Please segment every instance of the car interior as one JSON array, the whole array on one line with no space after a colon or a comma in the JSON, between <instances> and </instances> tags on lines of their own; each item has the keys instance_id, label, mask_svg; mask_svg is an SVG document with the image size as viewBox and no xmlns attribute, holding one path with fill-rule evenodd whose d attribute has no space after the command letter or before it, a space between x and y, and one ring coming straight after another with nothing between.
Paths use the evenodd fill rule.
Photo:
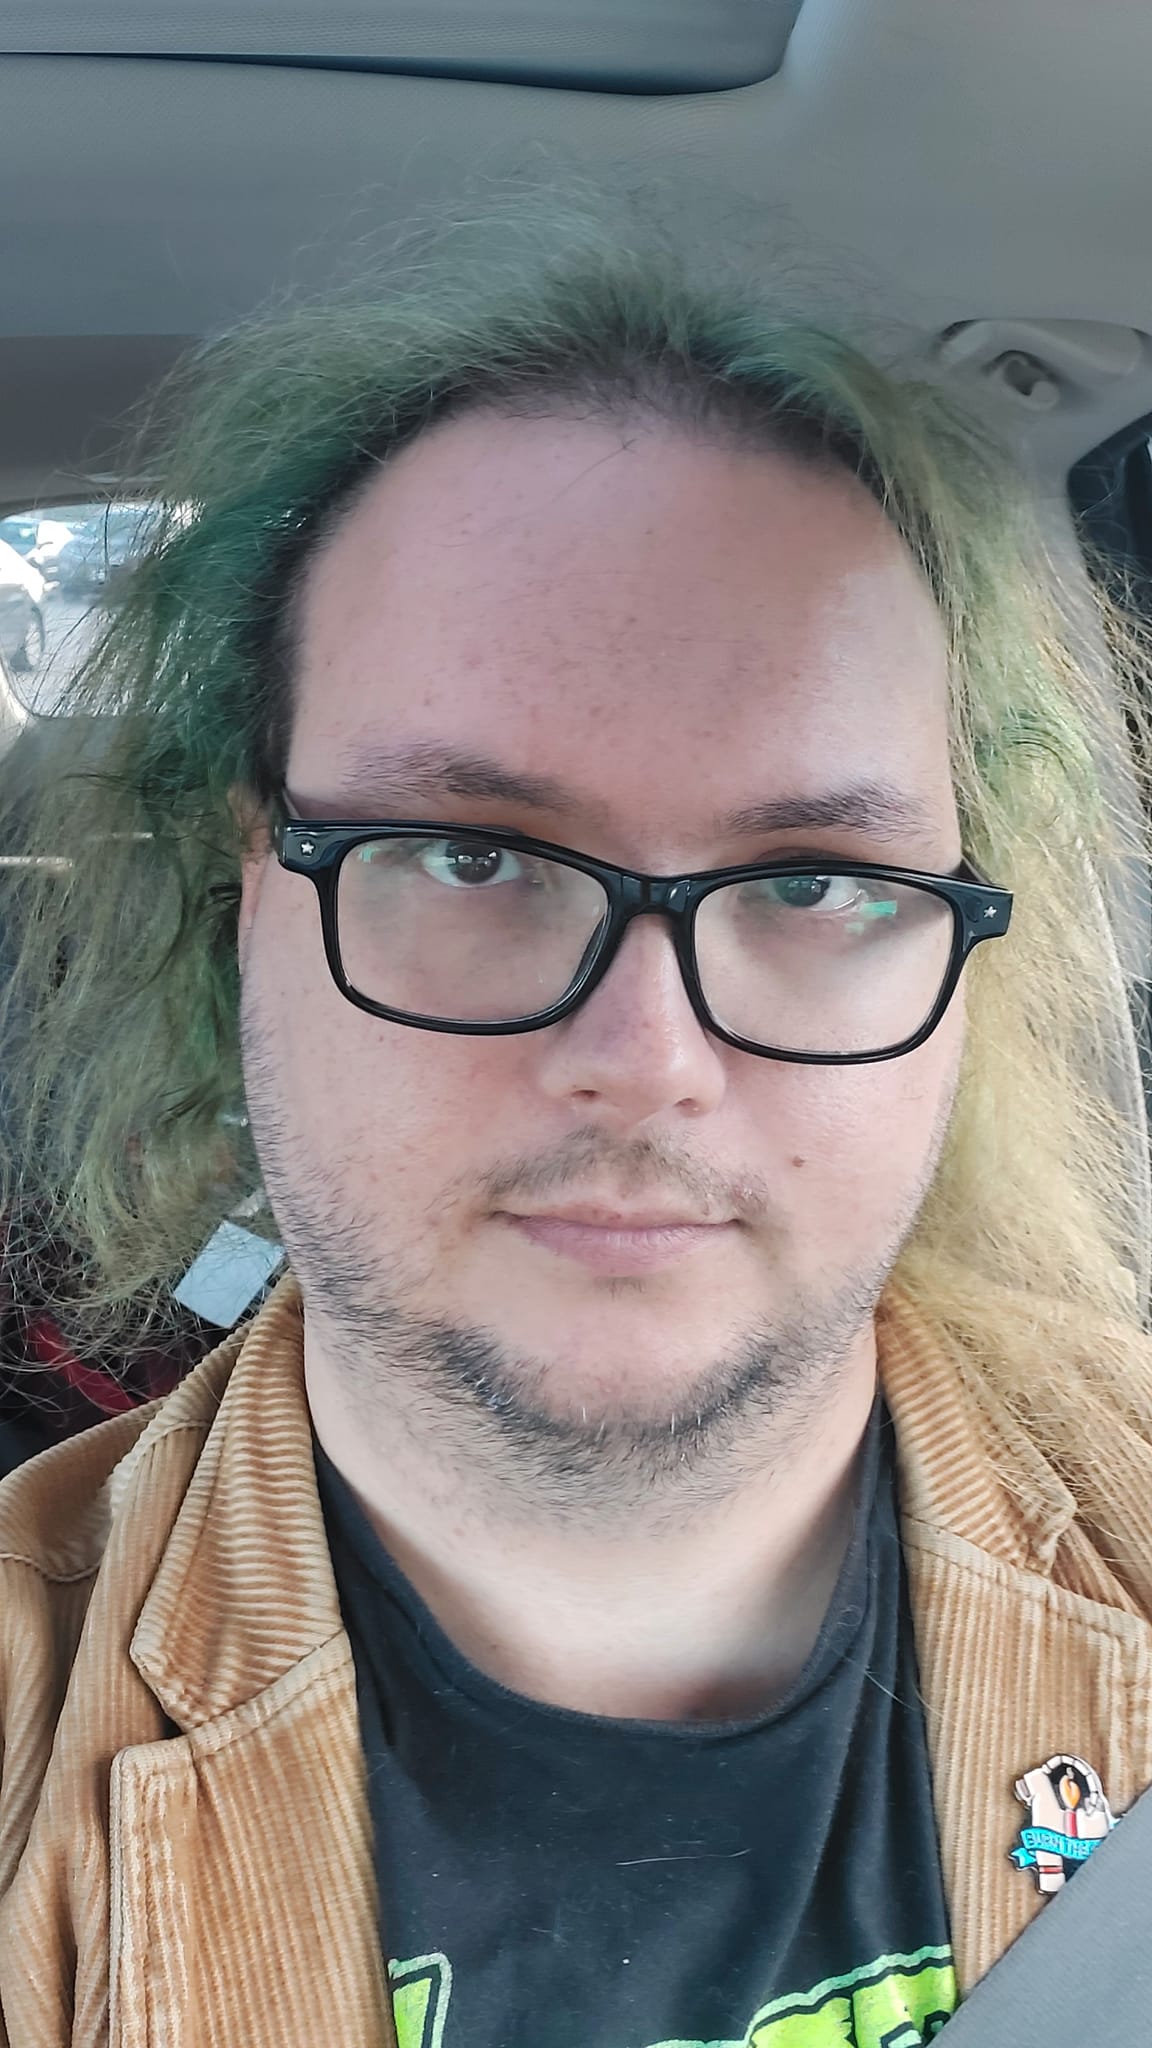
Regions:
<instances>
[{"instance_id":1,"label":"car interior","mask_svg":"<svg viewBox=\"0 0 1152 2048\"><path fill-rule=\"evenodd\" d=\"M444 199L585 177L633 190L671 222L686 247L777 280L783 310L808 312L846 332L902 374L940 382L987 421L1023 463L1072 607L1104 561L1127 568L1138 599L1152 571L1152 165L1152 9L1129 0L961 0L499 0L282 0L272 9L247 0L4 0L0 8L0 158L6 222L0 245L0 517L26 522L148 497L147 446L124 430L148 393L191 346L263 307L353 284L394 231ZM133 1361L82 1359L38 1305L34 1268L10 1247L0 1290L0 1350L15 1365L0 1391L0 1471L46 1442L165 1389L212 1334L193 1317ZM1133 875L1130 900L1115 906L1116 965L1134 1020L1108 1057L1131 1136L1131 1195L1152 1246L1147 1126L1149 922L1147 876ZM10 657L0 676L0 774L20 788L69 744ZM48 580L47 627L62 593Z\"/></svg>"}]
</instances>

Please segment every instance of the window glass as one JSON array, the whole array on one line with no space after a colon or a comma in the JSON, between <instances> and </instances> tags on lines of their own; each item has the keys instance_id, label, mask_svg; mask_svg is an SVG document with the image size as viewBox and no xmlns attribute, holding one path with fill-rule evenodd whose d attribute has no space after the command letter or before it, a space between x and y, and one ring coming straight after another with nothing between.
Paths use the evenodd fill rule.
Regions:
<instances>
[{"instance_id":1,"label":"window glass","mask_svg":"<svg viewBox=\"0 0 1152 2048\"><path fill-rule=\"evenodd\" d=\"M123 592L135 562L153 535L160 515L158 505L148 500L76 503L18 510L0 518L0 654L11 688L25 708L42 716L56 710L65 683L83 658L103 620Z\"/></svg>"}]
</instances>

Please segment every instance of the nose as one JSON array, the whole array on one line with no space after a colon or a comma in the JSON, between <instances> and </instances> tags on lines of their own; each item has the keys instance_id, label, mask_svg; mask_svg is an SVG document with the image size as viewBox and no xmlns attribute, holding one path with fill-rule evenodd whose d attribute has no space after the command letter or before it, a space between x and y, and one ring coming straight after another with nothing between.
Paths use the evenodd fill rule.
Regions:
<instances>
[{"instance_id":1,"label":"nose","mask_svg":"<svg viewBox=\"0 0 1152 2048\"><path fill-rule=\"evenodd\" d=\"M669 928L661 917L645 914L633 920L606 975L583 1004L570 1017L538 1034L541 1086L554 1099L570 1099L616 1128L630 1128L671 1109L697 1117L718 1107L726 1088L725 1048L703 1027L690 1002Z\"/></svg>"}]
</instances>

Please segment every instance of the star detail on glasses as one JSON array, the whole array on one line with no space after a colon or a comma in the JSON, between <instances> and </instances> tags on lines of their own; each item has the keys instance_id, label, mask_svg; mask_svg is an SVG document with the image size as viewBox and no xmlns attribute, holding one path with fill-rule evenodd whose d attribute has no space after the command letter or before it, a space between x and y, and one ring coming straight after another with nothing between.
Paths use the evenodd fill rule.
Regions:
<instances>
[{"instance_id":1,"label":"star detail on glasses","mask_svg":"<svg viewBox=\"0 0 1152 2048\"><path fill-rule=\"evenodd\" d=\"M997 915L996 905L989 905L986 909L984 914L986 919L994 919Z\"/></svg>"}]
</instances>

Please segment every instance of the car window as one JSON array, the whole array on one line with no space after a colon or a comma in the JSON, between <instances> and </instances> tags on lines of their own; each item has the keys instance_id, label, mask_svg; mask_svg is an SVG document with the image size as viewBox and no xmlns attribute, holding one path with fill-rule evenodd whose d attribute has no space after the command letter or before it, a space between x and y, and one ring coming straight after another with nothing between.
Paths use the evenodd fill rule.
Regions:
<instances>
[{"instance_id":1,"label":"car window","mask_svg":"<svg viewBox=\"0 0 1152 2048\"><path fill-rule=\"evenodd\" d=\"M148 499L93 501L20 509L0 519L0 657L7 665L9 685L25 709L49 717L57 709L66 683L88 651L103 619L122 594L133 566L158 529L161 507ZM5 588L19 582L24 586L5 603Z\"/></svg>"}]
</instances>

